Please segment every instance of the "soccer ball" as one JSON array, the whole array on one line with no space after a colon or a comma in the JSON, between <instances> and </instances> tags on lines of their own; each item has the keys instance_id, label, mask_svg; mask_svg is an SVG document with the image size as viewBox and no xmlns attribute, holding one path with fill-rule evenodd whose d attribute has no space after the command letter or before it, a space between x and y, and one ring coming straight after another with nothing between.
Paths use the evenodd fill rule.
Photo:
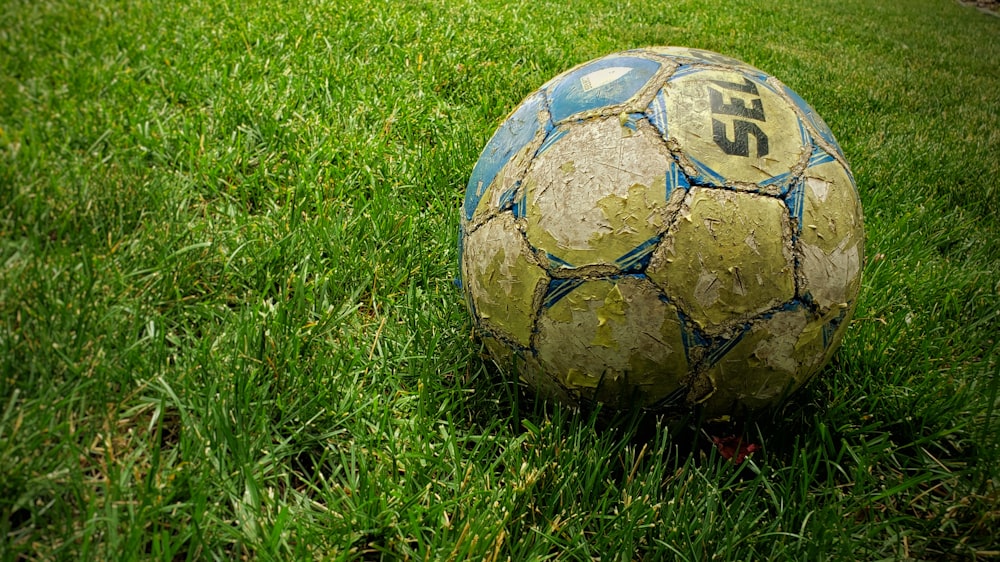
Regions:
<instances>
[{"instance_id":1,"label":"soccer ball","mask_svg":"<svg viewBox=\"0 0 1000 562\"><path fill-rule=\"evenodd\" d=\"M554 78L524 100L491 137L473 170L460 214L460 278L477 333L498 365L517 372L522 381L544 398L576 405L605 404L609 408L701 413L710 420L775 406L823 367L839 345L854 308L860 284L864 237L861 203L848 164L829 127L804 100L778 80L745 63L710 51L673 47L654 47L617 53L582 64Z\"/></svg>"}]
</instances>

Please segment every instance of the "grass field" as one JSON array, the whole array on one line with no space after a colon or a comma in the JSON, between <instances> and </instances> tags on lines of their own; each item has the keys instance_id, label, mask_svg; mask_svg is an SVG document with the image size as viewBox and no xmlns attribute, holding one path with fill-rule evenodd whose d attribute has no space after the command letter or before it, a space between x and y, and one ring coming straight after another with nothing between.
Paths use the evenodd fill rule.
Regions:
<instances>
[{"instance_id":1,"label":"grass field","mask_svg":"<svg viewBox=\"0 0 1000 562\"><path fill-rule=\"evenodd\" d=\"M0 560L184 559L755 560L999 559L1000 543L1000 19L949 0L734 0L455 2L217 0L160 1L8 0L0 1ZM640 417L607 418L533 404L482 357L455 285L458 209L471 168L493 130L522 97L568 67L612 51L658 43L702 47L740 58L781 78L825 116L851 160L866 212L868 258L858 313L834 362L787 406L745 428L762 449L739 467L724 461L703 435Z\"/></svg>"}]
</instances>

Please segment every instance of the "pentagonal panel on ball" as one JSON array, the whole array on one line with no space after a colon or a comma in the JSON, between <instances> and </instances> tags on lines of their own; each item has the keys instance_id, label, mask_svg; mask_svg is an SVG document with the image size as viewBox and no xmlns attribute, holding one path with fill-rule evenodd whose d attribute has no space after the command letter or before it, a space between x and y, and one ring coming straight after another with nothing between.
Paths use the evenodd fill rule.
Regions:
<instances>
[{"instance_id":1,"label":"pentagonal panel on ball","mask_svg":"<svg viewBox=\"0 0 1000 562\"><path fill-rule=\"evenodd\" d=\"M532 261L531 252L520 231L513 216L509 213L504 213L486 222L479 228L468 234L463 247L463 279L472 302L475 316L486 326L522 346L529 345L536 310L540 305L548 279L544 270Z\"/></svg>"},{"instance_id":2,"label":"pentagonal panel on ball","mask_svg":"<svg viewBox=\"0 0 1000 562\"><path fill-rule=\"evenodd\" d=\"M717 189L694 189L690 193L678 217L653 255L646 274L669 295L696 324L710 334L732 329L735 325L794 297L795 286L791 244L791 228L787 209L781 200L761 195Z\"/></svg>"},{"instance_id":3,"label":"pentagonal panel on ball","mask_svg":"<svg viewBox=\"0 0 1000 562\"><path fill-rule=\"evenodd\" d=\"M704 412L709 415L728 415L739 413L737 409L757 410L773 406L796 390L820 369L838 345L845 325L837 315L816 316L806 306L792 306L786 309L756 320L732 341L726 343L726 352L707 368L694 384L701 394L700 399Z\"/></svg>"},{"instance_id":4,"label":"pentagonal panel on ball","mask_svg":"<svg viewBox=\"0 0 1000 562\"><path fill-rule=\"evenodd\" d=\"M675 307L664 300L655 286L643 277L627 276L615 279L552 281L572 288L558 292L558 298L547 298L539 317L534 346L541 369L558 380L562 387L586 399L603 402L616 407L647 406L658 402L683 386L688 372L682 325Z\"/></svg>"},{"instance_id":5,"label":"pentagonal panel on ball","mask_svg":"<svg viewBox=\"0 0 1000 562\"><path fill-rule=\"evenodd\" d=\"M668 150L651 125L643 119L621 119L616 116L561 126L552 133L558 140L544 143L523 182L526 195L527 237L532 246L545 253L553 267L572 268L599 265L619 267L616 261L659 234L664 227L667 204L666 172L672 160Z\"/></svg>"},{"instance_id":6,"label":"pentagonal panel on ball","mask_svg":"<svg viewBox=\"0 0 1000 562\"><path fill-rule=\"evenodd\" d=\"M763 183L789 173L809 150L809 139L793 108L758 75L731 69L705 69L683 66L674 73L650 106L651 120L659 124L664 137L673 141L701 183L718 186Z\"/></svg>"}]
</instances>

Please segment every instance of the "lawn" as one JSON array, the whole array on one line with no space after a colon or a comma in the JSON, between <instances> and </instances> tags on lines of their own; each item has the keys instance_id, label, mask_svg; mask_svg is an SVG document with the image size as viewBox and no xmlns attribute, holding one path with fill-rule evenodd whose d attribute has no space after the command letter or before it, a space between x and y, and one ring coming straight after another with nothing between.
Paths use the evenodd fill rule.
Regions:
<instances>
[{"instance_id":1,"label":"lawn","mask_svg":"<svg viewBox=\"0 0 1000 562\"><path fill-rule=\"evenodd\" d=\"M5 0L0 3L0 560L186 559L755 560L997 559L1000 552L1000 18L950 0L793 0L533 1L251 0ZM738 467L721 456L703 433L647 416L580 412L537 404L484 358L456 286L458 212L471 168L494 129L525 95L568 67L613 51L665 43L703 48L740 58L778 77L808 100L832 127L851 162L865 209L867 237L862 296L841 350L819 378L784 406L736 429L762 447Z\"/></svg>"}]
</instances>

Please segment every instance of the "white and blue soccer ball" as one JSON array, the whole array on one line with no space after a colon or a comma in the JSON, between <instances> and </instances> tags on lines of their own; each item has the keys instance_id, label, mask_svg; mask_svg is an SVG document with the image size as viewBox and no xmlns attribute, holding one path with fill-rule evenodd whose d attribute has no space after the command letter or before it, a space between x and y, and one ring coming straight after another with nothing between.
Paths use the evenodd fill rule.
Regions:
<instances>
[{"instance_id":1,"label":"white and blue soccer ball","mask_svg":"<svg viewBox=\"0 0 1000 562\"><path fill-rule=\"evenodd\" d=\"M708 51L674 47L655 47L617 53L582 64L549 81L520 104L493 135L474 167L461 211L460 262L462 285L476 329L495 361L544 397L574 405L602 403L612 408L702 412L711 419L774 406L820 370L839 346L859 293L864 244L862 209L849 166L829 127L804 100L775 78L743 62Z\"/></svg>"}]
</instances>

